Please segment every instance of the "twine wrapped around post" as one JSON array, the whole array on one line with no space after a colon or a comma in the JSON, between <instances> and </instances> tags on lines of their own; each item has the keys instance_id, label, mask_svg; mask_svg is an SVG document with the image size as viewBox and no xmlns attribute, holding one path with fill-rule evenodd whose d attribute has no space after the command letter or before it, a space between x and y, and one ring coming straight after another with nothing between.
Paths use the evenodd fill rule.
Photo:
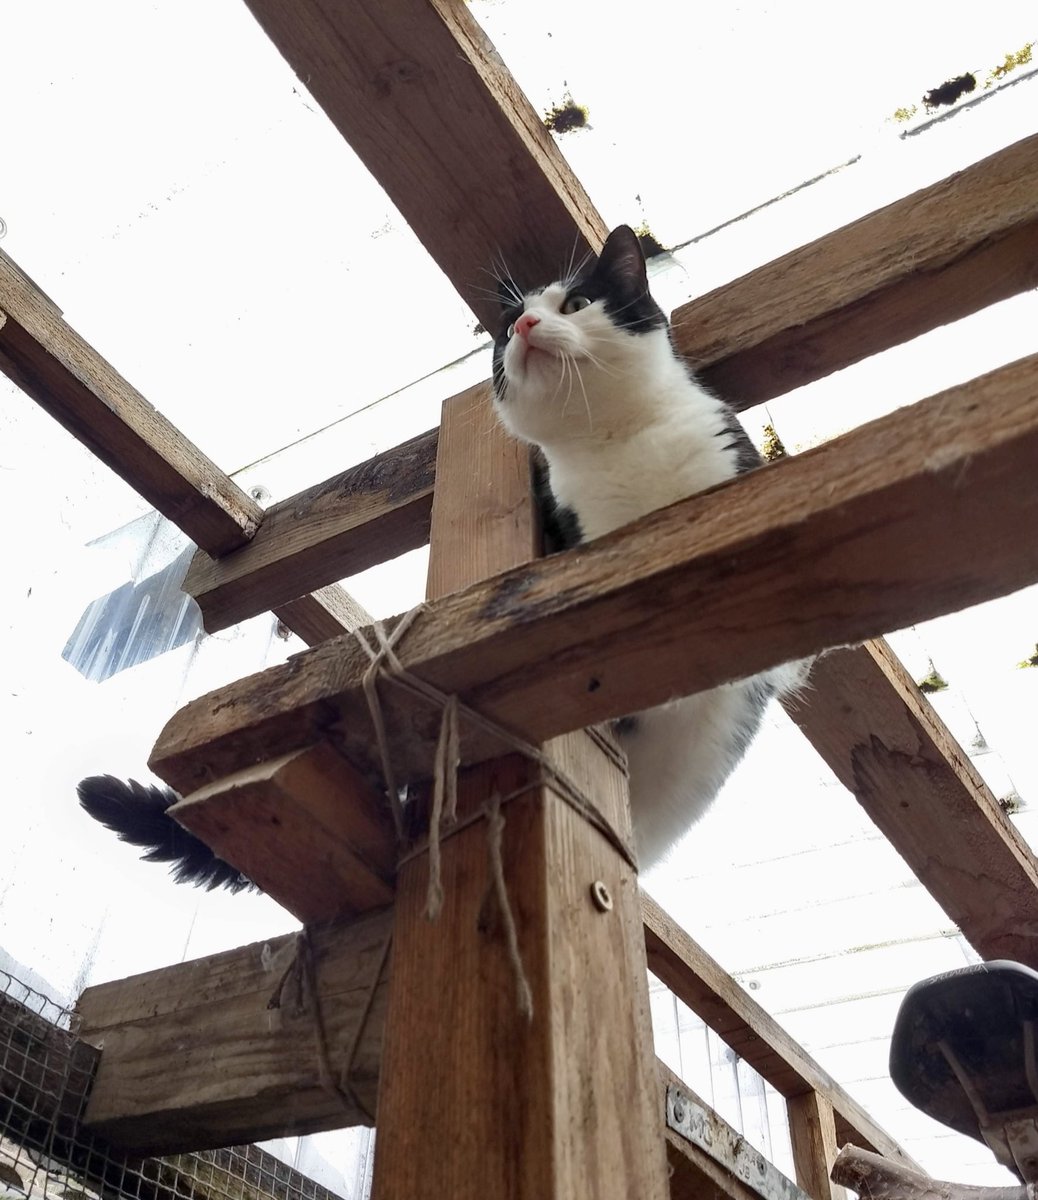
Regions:
<instances>
[{"instance_id":1,"label":"twine wrapped around post","mask_svg":"<svg viewBox=\"0 0 1038 1200\"><path fill-rule=\"evenodd\" d=\"M430 864L426 914L432 921L441 913L444 898L441 874L441 844L444 837L454 836L476 820L488 820L488 850L492 886L502 912L509 958L515 974L519 1012L528 1020L533 1020L532 995L522 962L516 925L504 878L501 844L504 825L503 806L520 795L542 786L561 799L602 834L636 872L639 865L633 848L613 827L596 806L539 748L464 704L457 698L406 670L395 651L400 640L426 606L422 603L403 615L388 635L381 621L372 626L378 647L373 647L359 628L352 633L370 661L362 683L373 724L386 789L401 844L404 836L403 811L392 765L378 684L382 679L440 709L441 723L433 767L433 795L428 842L405 851L397 864L428 852ZM520 754L541 768L538 779L503 798L495 797L485 809L458 823L456 812L461 720L495 738L506 749ZM609 745L610 756L617 762L618 751ZM597 735L598 744L607 746L607 739Z\"/></svg>"}]
</instances>

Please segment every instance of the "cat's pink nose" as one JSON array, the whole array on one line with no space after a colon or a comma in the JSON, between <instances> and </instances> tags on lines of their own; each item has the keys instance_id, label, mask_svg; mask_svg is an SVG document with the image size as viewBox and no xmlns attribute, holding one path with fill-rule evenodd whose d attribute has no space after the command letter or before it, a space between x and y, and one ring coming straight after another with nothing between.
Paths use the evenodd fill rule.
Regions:
<instances>
[{"instance_id":1,"label":"cat's pink nose","mask_svg":"<svg viewBox=\"0 0 1038 1200\"><path fill-rule=\"evenodd\" d=\"M540 317L528 312L522 314L514 323L515 333L519 335L524 341L528 340L530 331L536 324L540 323Z\"/></svg>"}]
</instances>

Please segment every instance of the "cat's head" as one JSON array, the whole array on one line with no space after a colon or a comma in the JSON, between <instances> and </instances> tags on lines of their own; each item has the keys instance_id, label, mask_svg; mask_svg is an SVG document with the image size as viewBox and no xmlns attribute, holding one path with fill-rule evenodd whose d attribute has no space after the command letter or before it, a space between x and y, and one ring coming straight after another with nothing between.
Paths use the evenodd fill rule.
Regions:
<instances>
[{"instance_id":1,"label":"cat's head","mask_svg":"<svg viewBox=\"0 0 1038 1200\"><path fill-rule=\"evenodd\" d=\"M672 359L664 313L649 294L644 256L634 231L622 225L610 233L600 255L571 278L526 292L510 282L502 296L503 310L500 329L494 345L493 378L496 410L506 427L518 437L544 445L612 427L630 408L632 391L661 355Z\"/></svg>"}]
</instances>

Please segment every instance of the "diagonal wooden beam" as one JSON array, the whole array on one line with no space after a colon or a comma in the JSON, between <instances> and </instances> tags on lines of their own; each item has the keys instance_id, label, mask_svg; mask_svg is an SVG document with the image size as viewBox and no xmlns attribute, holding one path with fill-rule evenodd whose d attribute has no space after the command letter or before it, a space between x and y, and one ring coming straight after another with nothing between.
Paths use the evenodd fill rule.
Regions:
<instances>
[{"instance_id":1,"label":"diagonal wooden beam","mask_svg":"<svg viewBox=\"0 0 1038 1200\"><path fill-rule=\"evenodd\" d=\"M374 176L467 303L488 328L497 320L496 284L489 272L495 265L531 271L531 282L557 277L567 264L603 242L606 227L538 116L463 3L452 0L396 0L389 6L357 0L247 0L250 10L326 113Z\"/></svg>"},{"instance_id":2,"label":"diagonal wooden beam","mask_svg":"<svg viewBox=\"0 0 1038 1200\"><path fill-rule=\"evenodd\" d=\"M0 369L132 487L206 551L217 556L245 543L253 536L262 518L262 508L156 410L62 319L60 313L6 256L0 256Z\"/></svg>"},{"instance_id":3,"label":"diagonal wooden beam","mask_svg":"<svg viewBox=\"0 0 1038 1200\"><path fill-rule=\"evenodd\" d=\"M642 911L649 970L787 1100L814 1092L828 1100L836 1114L840 1135L907 1163L912 1161L895 1141L858 1105L704 949L697 944L653 899L642 892Z\"/></svg>"},{"instance_id":4,"label":"diagonal wooden beam","mask_svg":"<svg viewBox=\"0 0 1038 1200\"><path fill-rule=\"evenodd\" d=\"M192 561L183 588L199 603L207 631L215 632L268 609L293 602L306 593L428 543L435 471L437 430L432 430L269 507L263 515L263 522L248 545L218 559L201 552Z\"/></svg>"},{"instance_id":5,"label":"diagonal wooden beam","mask_svg":"<svg viewBox=\"0 0 1038 1200\"><path fill-rule=\"evenodd\" d=\"M1038 135L1030 136L971 166L790 253L681 307L672 315L675 343L714 389L738 409L763 401L1038 285Z\"/></svg>"},{"instance_id":6,"label":"diagonal wooden beam","mask_svg":"<svg viewBox=\"0 0 1038 1200\"><path fill-rule=\"evenodd\" d=\"M788 713L982 957L1015 959L1038 969L1038 863L965 754L884 640L825 654L813 667L811 687L787 706Z\"/></svg>"},{"instance_id":7,"label":"diagonal wooden beam","mask_svg":"<svg viewBox=\"0 0 1038 1200\"><path fill-rule=\"evenodd\" d=\"M433 603L411 624L400 655L406 667L535 741L723 682L835 644L844 644L1012 591L1038 578L1038 545L1016 533L1038 523L1038 411L1034 404L1038 355L868 424L831 443L651 515L570 555L533 562ZM350 640L337 639L294 660L193 702L167 725L152 757L156 772L185 794L252 761L262 761L319 740L331 726L348 759L373 771L371 726L359 684L368 660ZM438 714L421 710L405 716L398 689L387 687L391 746L401 779L428 776ZM466 762L492 756L497 749L486 736L464 738Z\"/></svg>"}]
</instances>

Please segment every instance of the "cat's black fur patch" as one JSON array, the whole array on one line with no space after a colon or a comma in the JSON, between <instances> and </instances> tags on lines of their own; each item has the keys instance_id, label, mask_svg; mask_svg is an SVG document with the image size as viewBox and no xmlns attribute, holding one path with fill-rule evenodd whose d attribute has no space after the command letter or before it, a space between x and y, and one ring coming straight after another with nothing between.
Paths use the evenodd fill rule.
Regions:
<instances>
[{"instance_id":1,"label":"cat's black fur patch","mask_svg":"<svg viewBox=\"0 0 1038 1200\"><path fill-rule=\"evenodd\" d=\"M583 542L584 538L578 517L572 508L560 505L550 487L548 467L541 452L537 451L533 454L532 467L533 492L541 519L544 554L549 555L571 548Z\"/></svg>"},{"instance_id":2,"label":"cat's black fur patch","mask_svg":"<svg viewBox=\"0 0 1038 1200\"><path fill-rule=\"evenodd\" d=\"M168 787L146 786L131 780L125 782L109 775L87 777L79 783L77 789L80 804L89 815L117 834L120 840L148 850L142 857L145 861L168 862L175 881L192 883L210 890L221 886L235 893L256 886L235 868L215 855L209 847L170 818L166 810L181 798Z\"/></svg>"},{"instance_id":3,"label":"cat's black fur patch","mask_svg":"<svg viewBox=\"0 0 1038 1200\"><path fill-rule=\"evenodd\" d=\"M716 436L727 439L729 449L734 450L736 471L740 474L756 469L764 464L764 459L733 412L728 409L729 422Z\"/></svg>"}]
</instances>

